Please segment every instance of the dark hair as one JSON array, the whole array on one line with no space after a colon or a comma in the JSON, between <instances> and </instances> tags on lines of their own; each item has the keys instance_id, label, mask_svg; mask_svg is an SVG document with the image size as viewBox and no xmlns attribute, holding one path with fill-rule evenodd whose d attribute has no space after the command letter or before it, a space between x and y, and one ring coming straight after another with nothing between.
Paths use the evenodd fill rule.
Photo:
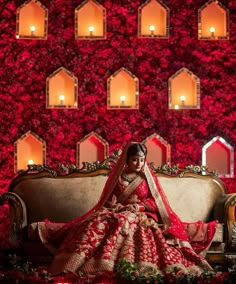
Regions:
<instances>
[{"instance_id":1,"label":"dark hair","mask_svg":"<svg viewBox=\"0 0 236 284\"><path fill-rule=\"evenodd\" d=\"M138 154L140 152L142 152L146 157L147 153L147 149L145 145L141 143L135 143L130 145L127 151L126 161L128 161L130 157L131 157Z\"/></svg>"}]
</instances>

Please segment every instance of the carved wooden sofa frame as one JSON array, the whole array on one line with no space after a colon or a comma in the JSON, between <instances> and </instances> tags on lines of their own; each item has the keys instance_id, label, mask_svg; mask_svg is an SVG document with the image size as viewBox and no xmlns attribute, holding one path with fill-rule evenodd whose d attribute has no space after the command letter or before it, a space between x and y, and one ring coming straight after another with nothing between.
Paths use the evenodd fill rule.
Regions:
<instances>
[{"instance_id":1,"label":"carved wooden sofa frame","mask_svg":"<svg viewBox=\"0 0 236 284\"><path fill-rule=\"evenodd\" d=\"M0 204L9 203L10 226L9 243L11 249L15 249L30 258L30 252L34 251L33 247L37 244L38 248L33 254L41 253L48 262L52 257L46 249L37 240L29 240L28 234L30 225L35 222L41 221L46 218L58 222L65 222L70 220L85 212L94 205L99 197L104 184L114 163L116 162L119 155L119 151L117 151L102 162L88 163L83 163L82 169L72 165L60 165L58 170L56 171L47 166L35 165L30 165L27 171L21 171L12 181L7 192L3 193L0 197ZM198 184L197 190L192 189L191 184L195 181L209 184L214 187L214 193L217 192L217 196L211 206L208 220L201 221L210 221L216 218L219 222L218 230L215 242L217 249L208 249L207 258L212 263L223 262L225 253L236 251L235 207L236 203L236 194L227 194L224 183L217 176L215 172L208 172L206 167L202 166L188 166L183 169L173 166L166 165L157 167L151 164L151 168L159 178L160 182L166 184L171 188L173 185L182 182L179 186L181 191L182 185L186 184L185 193L181 198L187 198L188 191L192 190L195 199L192 204L197 204L198 198L197 191L201 191L202 186ZM50 205L44 210L45 203L49 201L47 195L52 191L51 199L52 205L57 212L53 213L50 209ZM94 190L90 193L86 186L91 188L91 179L101 179L99 186L94 184ZM170 189L166 192L168 199L175 193ZM59 202L63 199L69 204L60 210L65 204ZM87 207L83 207L87 198L90 203ZM177 202L172 201L171 205L174 210ZM57 198L54 195L59 193L64 195ZM82 190L80 187L81 183L85 183ZM70 192L66 199L66 192ZM66 217L65 211L69 213ZM100 187L99 192L96 187ZM192 197L188 197L190 202ZM31 261L35 259L31 256ZM46 186L49 182L50 186ZM68 188L64 189L69 184Z\"/></svg>"}]
</instances>

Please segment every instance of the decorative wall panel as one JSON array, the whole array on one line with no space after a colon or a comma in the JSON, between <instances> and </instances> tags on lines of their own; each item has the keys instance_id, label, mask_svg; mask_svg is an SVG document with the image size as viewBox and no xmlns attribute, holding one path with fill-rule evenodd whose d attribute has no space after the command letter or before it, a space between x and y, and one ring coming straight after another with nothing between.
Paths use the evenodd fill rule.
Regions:
<instances>
[{"instance_id":1,"label":"decorative wall panel","mask_svg":"<svg viewBox=\"0 0 236 284\"><path fill-rule=\"evenodd\" d=\"M92 0L86 0L75 9L75 38L78 39L105 39L106 37L106 9L100 4L96 1Z\"/></svg>"},{"instance_id":2,"label":"decorative wall panel","mask_svg":"<svg viewBox=\"0 0 236 284\"><path fill-rule=\"evenodd\" d=\"M213 40L220 39L229 39L229 10L224 7L218 0L211 0L204 4L198 11L198 35L199 39L209 39Z\"/></svg>"},{"instance_id":3,"label":"decorative wall panel","mask_svg":"<svg viewBox=\"0 0 236 284\"><path fill-rule=\"evenodd\" d=\"M15 168L15 172L19 171L20 170L26 170L28 167L28 165L36 164L37 165L41 165L45 164L46 160L46 142L41 138L37 135L31 131L28 131L28 132L21 136L14 144L14 148Z\"/></svg>"},{"instance_id":4,"label":"decorative wall panel","mask_svg":"<svg viewBox=\"0 0 236 284\"><path fill-rule=\"evenodd\" d=\"M169 34L169 10L167 6L163 3L160 1L152 0L148 0L138 8L138 35L139 37L154 38L152 37L161 38L168 38Z\"/></svg>"},{"instance_id":5,"label":"decorative wall panel","mask_svg":"<svg viewBox=\"0 0 236 284\"><path fill-rule=\"evenodd\" d=\"M95 132L91 132L91 133L87 135L83 138L77 143L77 165L79 168L83 167L83 162L90 162L92 163L98 161L102 161L106 158L108 154L109 146L107 142L100 136L96 133Z\"/></svg>"},{"instance_id":6,"label":"decorative wall panel","mask_svg":"<svg viewBox=\"0 0 236 284\"><path fill-rule=\"evenodd\" d=\"M78 81L76 77L70 72L63 67L61 67L54 72L47 78L46 83L46 97L47 95L46 106L48 108L77 108L78 102Z\"/></svg>"},{"instance_id":7,"label":"decorative wall panel","mask_svg":"<svg viewBox=\"0 0 236 284\"><path fill-rule=\"evenodd\" d=\"M148 151L147 160L149 163L153 163L155 165L153 166L158 166L166 164L170 164L171 150L171 146L159 135L155 133L150 136L146 138L143 142L146 146Z\"/></svg>"},{"instance_id":8,"label":"decorative wall panel","mask_svg":"<svg viewBox=\"0 0 236 284\"><path fill-rule=\"evenodd\" d=\"M107 105L108 109L122 108L125 109L125 108L132 109L137 109L139 106L139 82L137 77L136 77L129 71L125 68L122 68L117 71L110 77L109 78L107 82Z\"/></svg>"},{"instance_id":9,"label":"decorative wall panel","mask_svg":"<svg viewBox=\"0 0 236 284\"><path fill-rule=\"evenodd\" d=\"M214 170L218 173L220 177L233 177L234 175L234 150L232 146L228 143L222 137L216 136L218 137L215 137L210 141L206 144L204 146L202 150L202 164L208 166L209 170Z\"/></svg>"},{"instance_id":10,"label":"decorative wall panel","mask_svg":"<svg viewBox=\"0 0 236 284\"><path fill-rule=\"evenodd\" d=\"M168 88L169 96L169 108L172 109L188 109L200 108L200 82L199 78L186 68L182 68L174 74L168 81L169 85L169 90Z\"/></svg>"},{"instance_id":11,"label":"decorative wall panel","mask_svg":"<svg viewBox=\"0 0 236 284\"><path fill-rule=\"evenodd\" d=\"M33 39L45 39L47 38L47 34L48 26L47 28L48 20L48 9L38 1L36 0L29 0L31 1L27 1L17 8L16 17L16 38Z\"/></svg>"}]
</instances>

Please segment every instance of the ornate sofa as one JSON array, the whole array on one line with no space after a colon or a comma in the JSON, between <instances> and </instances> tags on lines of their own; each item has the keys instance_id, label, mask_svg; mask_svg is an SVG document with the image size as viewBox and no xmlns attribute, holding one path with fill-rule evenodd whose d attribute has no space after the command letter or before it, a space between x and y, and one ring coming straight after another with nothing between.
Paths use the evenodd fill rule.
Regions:
<instances>
[{"instance_id":1,"label":"ornate sofa","mask_svg":"<svg viewBox=\"0 0 236 284\"><path fill-rule=\"evenodd\" d=\"M50 261L52 257L48 251L40 242L35 230L34 230L36 222L46 219L58 222L65 222L73 219L89 210L97 201L100 195L109 173L118 156L118 152L113 154L102 162L88 163L84 163L83 167L79 169L74 166L68 166L60 165L59 170L57 172L46 166L34 165L30 165L27 171L21 171L15 179L11 182L8 192L3 193L0 197L0 204L9 203L10 221L11 226L9 237L9 243L12 250L16 250L19 255L25 256L28 261L46 262ZM171 167L167 165L155 168L154 165L150 165L158 177L172 207L184 222L192 222L200 220L207 222L217 219L219 223L217 227L217 232L211 246L208 251L206 257L208 261L214 263L223 262L225 253L234 251L236 247L235 226L235 214L236 194L226 194L226 189L222 181L218 178L214 172L209 173L205 167L201 166L189 166L184 169L180 169L176 166Z\"/></svg>"}]
</instances>

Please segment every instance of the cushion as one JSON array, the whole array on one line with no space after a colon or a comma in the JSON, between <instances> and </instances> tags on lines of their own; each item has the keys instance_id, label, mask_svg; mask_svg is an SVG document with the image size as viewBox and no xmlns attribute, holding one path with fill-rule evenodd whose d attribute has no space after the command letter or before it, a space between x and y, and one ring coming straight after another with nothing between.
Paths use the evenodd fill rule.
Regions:
<instances>
[{"instance_id":1,"label":"cushion","mask_svg":"<svg viewBox=\"0 0 236 284\"><path fill-rule=\"evenodd\" d=\"M194 222L199 221L208 222L212 214L213 208L216 201L222 194L220 190L212 180L208 179L184 178L177 178L159 177L160 182L172 208L180 218L184 222Z\"/></svg>"},{"instance_id":2,"label":"cushion","mask_svg":"<svg viewBox=\"0 0 236 284\"><path fill-rule=\"evenodd\" d=\"M107 179L107 177L102 175L95 177L86 177L63 179L58 178L56 179L52 178L32 179L23 181L15 188L15 192L24 200L27 205L28 222L29 224L34 222L41 221L45 219L49 219L56 222L67 222L85 213L94 206L97 202Z\"/></svg>"}]
</instances>

